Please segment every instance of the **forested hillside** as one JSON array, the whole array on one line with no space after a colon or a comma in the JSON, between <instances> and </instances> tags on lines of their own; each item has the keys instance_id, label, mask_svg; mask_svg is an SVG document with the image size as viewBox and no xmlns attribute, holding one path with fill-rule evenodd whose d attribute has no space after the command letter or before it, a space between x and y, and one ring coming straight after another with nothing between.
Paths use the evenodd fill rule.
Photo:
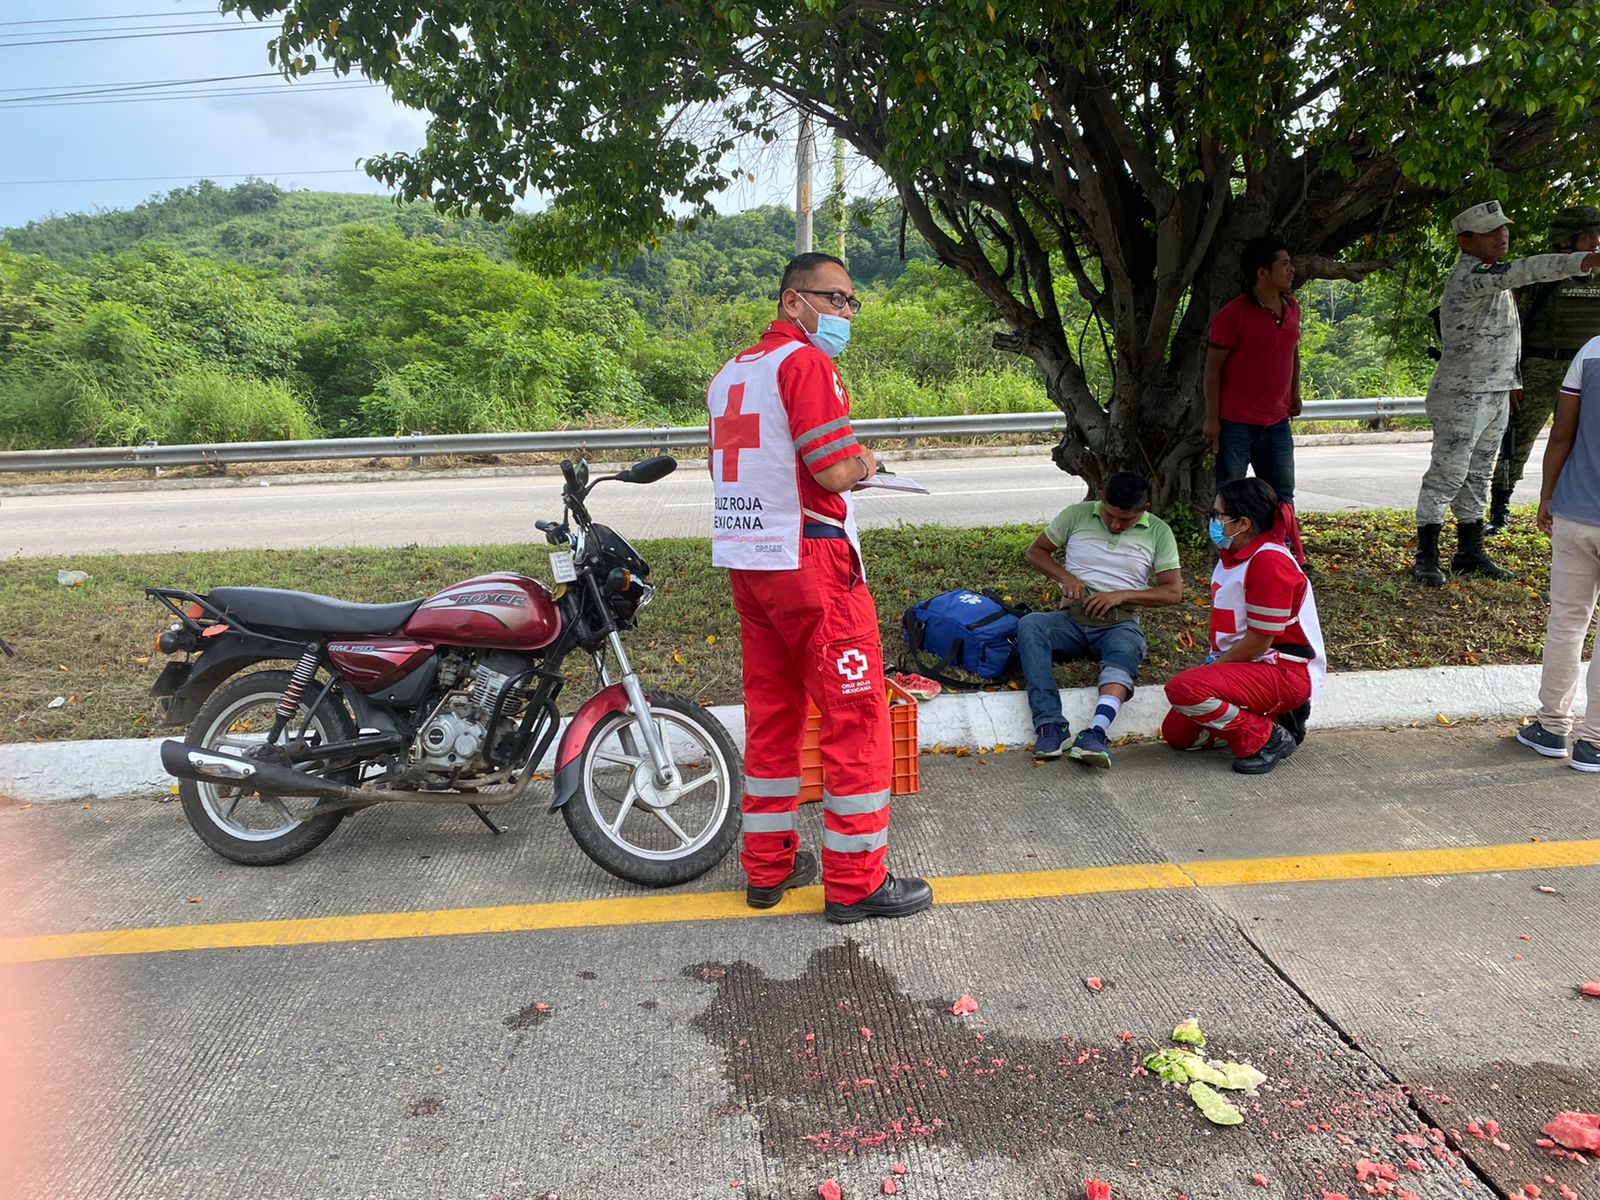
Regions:
<instances>
[{"instance_id":1,"label":"forested hillside","mask_svg":"<svg viewBox=\"0 0 1600 1200\"><path fill-rule=\"evenodd\" d=\"M613 269L560 279L534 275L512 264L506 228L369 196L292 191L256 180L227 190L207 183L169 193L130 211L54 218L0 233L0 448L167 443L694 422L701 419L704 383L728 355L750 342L772 315L778 273L792 251L792 216L779 208L758 209L671 232L658 246ZM893 211L857 204L846 217L845 248L864 306L845 361L858 412L865 416L1042 410L1050 406L1030 363L992 349L993 321L972 290L932 261L914 233L904 243ZM1315 284L1304 290L1306 395L1412 394L1427 382L1416 303L1401 304L1399 282L1379 279L1363 285ZM1101 340L1092 313L1073 297L1073 327L1091 348ZM817 245L834 250L837 229L819 212ZM1105 384L1105 360L1090 353L1091 378Z\"/></svg>"}]
</instances>

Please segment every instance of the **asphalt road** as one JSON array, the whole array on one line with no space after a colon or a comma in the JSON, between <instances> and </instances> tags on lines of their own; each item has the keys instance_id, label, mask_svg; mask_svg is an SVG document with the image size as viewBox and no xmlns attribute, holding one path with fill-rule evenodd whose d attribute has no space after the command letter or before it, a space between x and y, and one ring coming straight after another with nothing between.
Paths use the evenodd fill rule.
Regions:
<instances>
[{"instance_id":1,"label":"asphalt road","mask_svg":"<svg viewBox=\"0 0 1600 1200\"><path fill-rule=\"evenodd\" d=\"M535 796L495 839L469 814L426 808L377 809L352 818L312 855L280 868L237 868L202 849L166 799L0 810L0 964L2 1054L0 1161L21 1152L28 1174L6 1196L136 1200L531 1200L645 1197L803 1200L832 1178L849 1200L895 1192L911 1200L1081 1196L1090 1176L1112 1183L1117 1200L1224 1200L1378 1194L1447 1197L1600 1194L1600 1163L1555 1157L1535 1141L1558 1110L1600 1111L1600 1005L1574 986L1599 975L1600 847L1600 797L1591 778L1534 756L1496 727L1317 733L1271 776L1241 779L1216 755L1177 755L1155 744L1120 749L1110 773L1009 753L922 757L922 792L896 801L890 865L936 875L936 909L913 920L840 929L824 924L815 887L759 918L743 906L736 860L680 891L642 896L593 868ZM1254 1063L1268 1078L1233 1129L1208 1125L1183 1093L1138 1070L1137 1059L1192 1014L1210 1036L1210 1056ZM818 814L810 807L800 828L814 842Z\"/></svg>"},{"instance_id":2,"label":"asphalt road","mask_svg":"<svg viewBox=\"0 0 1600 1200\"><path fill-rule=\"evenodd\" d=\"M559 476L534 474L471 478L402 477L391 481L304 484L258 483L226 488L178 489L159 486L132 492L6 496L0 500L0 556L13 556L327 546L383 546L506 543L536 537L534 519L559 517ZM857 513L864 528L908 522L958 526L1045 523L1060 507L1083 497L1083 482L1063 475L1042 452L1037 456L922 460L902 464L900 469L931 489L927 497L867 491L861 495ZM1363 446L1306 446L1297 451L1297 505L1307 512L1411 506L1428 461L1428 443L1410 442ZM650 486L607 485L591 496L591 512L633 538L708 535L711 485L703 469L685 469ZM1537 500L1541 453L1537 448L1515 498L1520 504Z\"/></svg>"}]
</instances>

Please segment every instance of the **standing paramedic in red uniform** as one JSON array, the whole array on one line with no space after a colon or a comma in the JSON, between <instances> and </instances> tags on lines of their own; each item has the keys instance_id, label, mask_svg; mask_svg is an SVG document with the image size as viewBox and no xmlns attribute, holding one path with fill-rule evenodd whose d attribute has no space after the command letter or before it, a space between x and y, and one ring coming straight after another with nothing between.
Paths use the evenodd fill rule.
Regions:
<instances>
[{"instance_id":1,"label":"standing paramedic in red uniform","mask_svg":"<svg viewBox=\"0 0 1600 1200\"><path fill-rule=\"evenodd\" d=\"M801 756L808 697L820 710L824 785L821 863L827 920L837 923L910 915L930 907L933 893L924 879L892 876L885 867L893 761L878 618L864 575L850 491L876 471L875 456L856 441L850 424L848 395L832 359L845 347L858 304L844 263L826 254L808 253L791 260L782 276L778 315L757 344L729 361L708 386L709 464L714 484L713 565L728 568L734 606L740 617L747 718L741 861L748 877L747 902L758 909L777 905L788 888L813 881L817 860L797 847Z\"/></svg>"},{"instance_id":2,"label":"standing paramedic in red uniform","mask_svg":"<svg viewBox=\"0 0 1600 1200\"><path fill-rule=\"evenodd\" d=\"M1311 585L1275 532L1282 504L1269 484L1255 477L1224 482L1213 503L1207 534L1221 552L1211 582L1210 652L1205 663L1169 678L1165 690L1172 707L1162 724L1161 737L1176 749L1201 749L1224 742L1234 754L1233 770L1247 774L1267 773L1296 749L1310 705L1317 697L1327 661Z\"/></svg>"}]
</instances>

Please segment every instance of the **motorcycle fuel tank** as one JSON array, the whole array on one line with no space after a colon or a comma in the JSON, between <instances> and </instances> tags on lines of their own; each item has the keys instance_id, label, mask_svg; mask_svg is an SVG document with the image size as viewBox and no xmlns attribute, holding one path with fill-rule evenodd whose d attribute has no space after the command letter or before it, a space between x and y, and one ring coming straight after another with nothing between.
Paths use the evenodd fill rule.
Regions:
<instances>
[{"instance_id":1,"label":"motorcycle fuel tank","mask_svg":"<svg viewBox=\"0 0 1600 1200\"><path fill-rule=\"evenodd\" d=\"M461 647L476 647L530 651L540 649L554 642L561 632L561 615L548 589L539 581L512 572L477 577L453 586L425 600L400 632L410 638Z\"/></svg>"}]
</instances>

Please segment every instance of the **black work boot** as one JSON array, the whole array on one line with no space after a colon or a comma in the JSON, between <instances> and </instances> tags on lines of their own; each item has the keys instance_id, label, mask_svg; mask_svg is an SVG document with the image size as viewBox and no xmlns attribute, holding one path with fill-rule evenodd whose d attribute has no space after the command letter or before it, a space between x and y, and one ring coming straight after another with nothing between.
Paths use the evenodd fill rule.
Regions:
<instances>
[{"instance_id":1,"label":"black work boot","mask_svg":"<svg viewBox=\"0 0 1600 1200\"><path fill-rule=\"evenodd\" d=\"M870 895L852 904L825 903L825 916L830 923L849 924L876 917L893 918L915 915L929 908L933 899L931 887L925 880L913 877L899 877L889 874L882 885Z\"/></svg>"},{"instance_id":2,"label":"black work boot","mask_svg":"<svg viewBox=\"0 0 1600 1200\"><path fill-rule=\"evenodd\" d=\"M1451 562L1451 570L1458 574L1475 574L1496 580L1511 580L1515 575L1492 562L1484 551L1484 524L1482 520L1470 522L1458 522L1458 549Z\"/></svg>"},{"instance_id":3,"label":"black work boot","mask_svg":"<svg viewBox=\"0 0 1600 1200\"><path fill-rule=\"evenodd\" d=\"M1412 577L1431 587L1443 586L1446 579L1439 562L1439 545L1442 523L1418 525L1416 557L1410 571Z\"/></svg>"},{"instance_id":4,"label":"black work boot","mask_svg":"<svg viewBox=\"0 0 1600 1200\"><path fill-rule=\"evenodd\" d=\"M816 876L817 863L814 855L802 850L797 850L791 872L782 882L770 887L747 886L747 903L750 907L764 909L773 907L781 901L785 893L792 887L798 887L810 884Z\"/></svg>"},{"instance_id":5,"label":"black work boot","mask_svg":"<svg viewBox=\"0 0 1600 1200\"><path fill-rule=\"evenodd\" d=\"M1509 526L1509 495L1496 490L1492 496L1489 514L1485 529L1485 533L1492 536L1505 531Z\"/></svg>"},{"instance_id":6,"label":"black work boot","mask_svg":"<svg viewBox=\"0 0 1600 1200\"><path fill-rule=\"evenodd\" d=\"M1266 744L1254 754L1243 758L1236 758L1231 765L1236 773L1251 774L1263 774L1271 771L1279 762L1293 754L1298 747L1297 741L1282 725L1274 724Z\"/></svg>"}]
</instances>

